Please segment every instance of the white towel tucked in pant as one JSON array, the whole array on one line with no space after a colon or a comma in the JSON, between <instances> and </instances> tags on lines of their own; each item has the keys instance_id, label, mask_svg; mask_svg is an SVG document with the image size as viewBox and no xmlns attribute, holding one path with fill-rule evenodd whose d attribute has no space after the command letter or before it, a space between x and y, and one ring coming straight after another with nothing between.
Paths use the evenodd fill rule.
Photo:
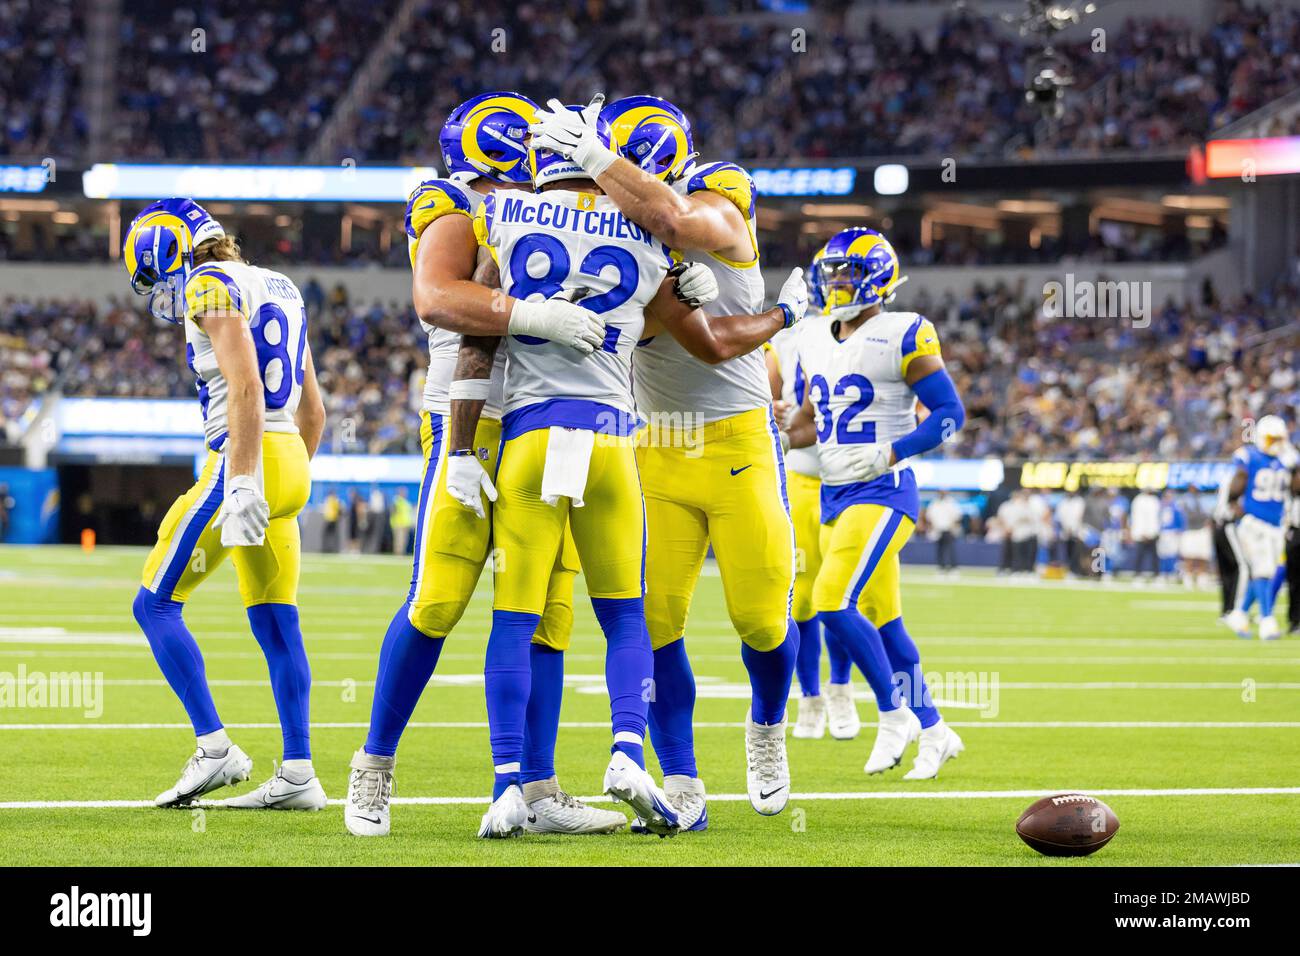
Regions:
<instances>
[{"instance_id":1,"label":"white towel tucked in pant","mask_svg":"<svg viewBox=\"0 0 1300 956\"><path fill-rule=\"evenodd\" d=\"M569 497L573 507L583 507L585 490L594 445L595 433L590 430L554 426L549 429L548 445L541 486L541 499L545 504L556 505L559 497Z\"/></svg>"}]
</instances>

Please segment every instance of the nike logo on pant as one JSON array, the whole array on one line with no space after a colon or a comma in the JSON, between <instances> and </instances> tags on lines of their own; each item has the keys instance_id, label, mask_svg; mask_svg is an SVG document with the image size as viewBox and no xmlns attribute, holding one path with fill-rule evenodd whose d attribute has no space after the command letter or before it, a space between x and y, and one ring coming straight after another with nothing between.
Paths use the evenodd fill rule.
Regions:
<instances>
[{"instance_id":1,"label":"nike logo on pant","mask_svg":"<svg viewBox=\"0 0 1300 956\"><path fill-rule=\"evenodd\" d=\"M740 468L731 468L730 471L731 476L735 476L753 466L751 465L747 465Z\"/></svg>"}]
</instances>

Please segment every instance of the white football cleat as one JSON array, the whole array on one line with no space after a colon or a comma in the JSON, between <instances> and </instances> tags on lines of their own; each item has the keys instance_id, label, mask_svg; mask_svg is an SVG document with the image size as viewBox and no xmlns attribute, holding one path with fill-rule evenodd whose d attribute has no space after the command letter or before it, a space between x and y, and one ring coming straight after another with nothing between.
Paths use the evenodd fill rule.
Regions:
<instances>
[{"instance_id":1,"label":"white football cleat","mask_svg":"<svg viewBox=\"0 0 1300 956\"><path fill-rule=\"evenodd\" d=\"M361 837L387 836L391 830L390 803L393 787L393 773L396 757L371 755L359 749L352 759L348 794L344 812L345 826L350 833Z\"/></svg>"},{"instance_id":2,"label":"white football cleat","mask_svg":"<svg viewBox=\"0 0 1300 956\"><path fill-rule=\"evenodd\" d=\"M1268 616L1260 618L1258 630L1258 635L1260 640L1269 641L1278 639L1281 633L1279 624L1274 616Z\"/></svg>"},{"instance_id":3,"label":"white football cleat","mask_svg":"<svg viewBox=\"0 0 1300 956\"><path fill-rule=\"evenodd\" d=\"M526 832L560 834L600 834L613 833L627 825L627 818L622 812L593 808L558 788L558 780L553 776L547 780L523 784L523 794L528 813L524 828Z\"/></svg>"},{"instance_id":4,"label":"white football cleat","mask_svg":"<svg viewBox=\"0 0 1300 956\"><path fill-rule=\"evenodd\" d=\"M477 837L488 839L513 837L522 834L528 817L528 809L519 786L511 784L490 806L481 821Z\"/></svg>"},{"instance_id":5,"label":"white football cleat","mask_svg":"<svg viewBox=\"0 0 1300 956\"><path fill-rule=\"evenodd\" d=\"M892 711L879 713L876 740L863 770L868 774L877 774L891 769L899 764L908 745L918 737L921 731L919 720L908 707L900 707Z\"/></svg>"},{"instance_id":6,"label":"white football cleat","mask_svg":"<svg viewBox=\"0 0 1300 956\"><path fill-rule=\"evenodd\" d=\"M911 770L904 775L904 780L924 780L936 778L940 768L946 761L955 757L964 750L964 745L960 737L941 719L938 723L921 731L919 737L918 753Z\"/></svg>"},{"instance_id":7,"label":"white football cleat","mask_svg":"<svg viewBox=\"0 0 1300 956\"><path fill-rule=\"evenodd\" d=\"M618 800L628 804L636 814L645 830L662 837L674 835L680 829L677 813L663 790L656 785L648 772L639 766L623 751L614 751L604 776L604 792Z\"/></svg>"},{"instance_id":8,"label":"white football cleat","mask_svg":"<svg viewBox=\"0 0 1300 956\"><path fill-rule=\"evenodd\" d=\"M761 815L773 815L781 812L789 801L790 777L786 751L785 736L787 722L783 719L779 724L767 725L755 723L747 713L746 724L747 791L752 807Z\"/></svg>"},{"instance_id":9,"label":"white football cleat","mask_svg":"<svg viewBox=\"0 0 1300 956\"><path fill-rule=\"evenodd\" d=\"M1249 616L1243 611L1234 609L1222 618L1225 625L1241 638L1249 638L1251 629Z\"/></svg>"},{"instance_id":10,"label":"white football cleat","mask_svg":"<svg viewBox=\"0 0 1300 956\"><path fill-rule=\"evenodd\" d=\"M156 797L155 804L159 807L185 806L198 797L224 786L249 779L253 764L251 759L238 747L232 744L224 754L209 754L200 746L189 760L176 784Z\"/></svg>"},{"instance_id":11,"label":"white football cleat","mask_svg":"<svg viewBox=\"0 0 1300 956\"><path fill-rule=\"evenodd\" d=\"M284 769L280 767L272 778L251 792L222 801L221 806L237 809L263 809L319 811L327 805L327 799L319 780L314 776L304 783L295 783L285 778Z\"/></svg>"},{"instance_id":12,"label":"white football cleat","mask_svg":"<svg viewBox=\"0 0 1300 956\"><path fill-rule=\"evenodd\" d=\"M707 806L705 788L701 779L684 775L669 775L664 777L664 790L671 805L677 812L680 832L697 832L706 830L708 826ZM631 825L630 832L638 834L646 834L650 832L639 817Z\"/></svg>"},{"instance_id":13,"label":"white football cleat","mask_svg":"<svg viewBox=\"0 0 1300 956\"><path fill-rule=\"evenodd\" d=\"M825 691L828 724L830 733L834 739L843 740L854 739L861 730L861 722L853 696L852 682L843 684L828 684Z\"/></svg>"},{"instance_id":14,"label":"white football cleat","mask_svg":"<svg viewBox=\"0 0 1300 956\"><path fill-rule=\"evenodd\" d=\"M798 713L796 723L792 730L792 734L795 738L806 739L819 739L825 734L827 722L826 706L825 697L818 696L800 696L798 703Z\"/></svg>"}]
</instances>

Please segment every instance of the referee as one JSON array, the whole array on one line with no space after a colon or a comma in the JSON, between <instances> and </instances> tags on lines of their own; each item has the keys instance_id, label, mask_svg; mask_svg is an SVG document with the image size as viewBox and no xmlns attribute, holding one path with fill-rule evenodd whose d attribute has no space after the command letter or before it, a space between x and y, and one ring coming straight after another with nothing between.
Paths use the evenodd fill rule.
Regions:
<instances>
[{"instance_id":1,"label":"referee","mask_svg":"<svg viewBox=\"0 0 1300 956\"><path fill-rule=\"evenodd\" d=\"M1231 474L1220 485L1213 515L1213 539L1215 558L1220 580L1222 615L1226 615L1244 603L1244 592L1249 576L1240 574L1241 556L1236 534L1235 514L1228 500L1228 493L1231 482Z\"/></svg>"}]
</instances>

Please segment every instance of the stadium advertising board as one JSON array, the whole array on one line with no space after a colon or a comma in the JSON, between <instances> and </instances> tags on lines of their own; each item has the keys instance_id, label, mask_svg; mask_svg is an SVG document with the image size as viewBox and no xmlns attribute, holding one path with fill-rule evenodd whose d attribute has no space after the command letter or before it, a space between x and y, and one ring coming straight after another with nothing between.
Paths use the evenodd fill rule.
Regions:
<instances>
[{"instance_id":1,"label":"stadium advertising board","mask_svg":"<svg viewBox=\"0 0 1300 956\"><path fill-rule=\"evenodd\" d=\"M1153 490L1198 488L1207 489L1217 487L1233 467L1228 461L1030 461L1021 466L1019 482L1020 487L1042 490L1071 491L1092 487L1103 487L1121 489Z\"/></svg>"}]
</instances>

